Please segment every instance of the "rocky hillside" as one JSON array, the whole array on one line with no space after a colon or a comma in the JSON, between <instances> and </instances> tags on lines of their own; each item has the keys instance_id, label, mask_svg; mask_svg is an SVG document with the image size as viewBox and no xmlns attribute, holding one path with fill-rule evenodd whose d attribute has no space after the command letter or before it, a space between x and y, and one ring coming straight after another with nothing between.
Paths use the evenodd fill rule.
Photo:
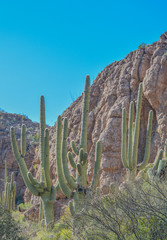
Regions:
<instances>
[{"instance_id":1,"label":"rocky hillside","mask_svg":"<svg viewBox=\"0 0 167 240\"><path fill-rule=\"evenodd\" d=\"M109 184L114 181L119 183L123 178L125 173L121 161L121 118L123 106L128 112L130 100L136 101L137 94L139 83L143 81L143 88L144 92L142 102L141 128L140 132L139 151L138 156L139 162L143 160L145 141L148 113L151 108L154 114L151 150L151 154L150 161L153 161L158 149L163 145L167 135L167 47L167 32L160 36L159 41L150 45L142 46L138 49L128 54L123 60L117 61L109 65L100 73L94 81L91 87L88 139L88 150L89 154L88 163L88 182L91 179L93 171L95 147L97 140L102 139L103 149L101 167L100 185L104 194L108 192ZM70 141L74 140L79 144L80 129L81 113L82 95L62 114L69 119L69 129L68 144L70 148ZM11 170L18 171L17 165L11 153L9 138L9 130L5 127L1 136L0 149L0 166L3 167L5 158L9 158ZM56 142L56 125L50 128L50 145L51 175L54 184L56 180L55 146ZM26 190L25 199L26 201L30 200L34 203L38 203L38 199L33 197ZM38 171L39 157L39 148L35 154L35 162ZM28 148L28 154L33 155L30 149L35 147L29 143ZM28 161L30 158L27 154L27 164L30 167L32 161ZM21 121L16 120L15 124L21 124ZM34 168L32 165L31 169L34 173ZM37 177L39 174L37 170ZM30 123L34 126L39 127Z\"/></svg>"},{"instance_id":2,"label":"rocky hillside","mask_svg":"<svg viewBox=\"0 0 167 240\"><path fill-rule=\"evenodd\" d=\"M140 135L138 159L142 161L144 153L147 122L149 110L152 109L154 114L150 162L154 160L158 149L162 147L167 136L167 51L167 32L160 36L159 41L150 45L142 46L138 49L130 53L122 60L116 61L105 68L97 77L94 81L91 87L89 122L88 137L88 150L89 154L88 163L88 180L89 183L93 173L95 146L98 139L102 139L103 148L101 168L100 185L104 194L108 193L110 183L115 182L119 183L124 176L125 172L122 165L121 158L121 125L122 109L124 106L128 112L130 100L136 101L138 88L140 82L143 82L143 92ZM69 118L69 126L68 147L72 139L79 143L80 130L82 95L76 101L72 103L70 107L66 109L62 116ZM56 126L53 126L50 130L50 153L52 174L52 179L56 180L55 146L56 142ZM36 203L38 199L31 197L32 202ZM31 198L27 193L25 198L27 201ZM39 155L37 152L36 159L39 159Z\"/></svg>"},{"instance_id":3,"label":"rocky hillside","mask_svg":"<svg viewBox=\"0 0 167 240\"><path fill-rule=\"evenodd\" d=\"M92 176L94 160L95 146L98 139L102 140L103 149L101 169L100 185L104 193L107 193L109 184L113 181L120 182L124 173L121 161L121 125L122 109L124 106L128 112L130 100L136 101L139 82L143 82L143 88L144 92L142 102L141 129L140 133L139 152L138 156L139 162L142 161L144 153L145 141L148 113L151 108L154 114L153 128L150 161L153 161L158 149L163 145L167 135L167 61L167 32L162 34L158 42L144 46L128 54L123 60L114 62L105 68L97 77L94 81L91 87L88 139L88 146L89 156L88 163L89 182ZM68 144L70 147L70 141L73 139L79 143L80 130L82 95L61 115L69 119L69 131ZM56 125L50 129L51 142L50 140L52 172L54 177L56 173L55 155Z\"/></svg>"}]
</instances>

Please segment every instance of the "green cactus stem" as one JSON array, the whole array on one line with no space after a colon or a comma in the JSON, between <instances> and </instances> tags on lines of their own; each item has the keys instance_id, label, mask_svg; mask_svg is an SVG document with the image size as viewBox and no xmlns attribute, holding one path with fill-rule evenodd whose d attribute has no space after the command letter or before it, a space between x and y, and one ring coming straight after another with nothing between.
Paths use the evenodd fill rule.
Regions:
<instances>
[{"instance_id":1,"label":"green cactus stem","mask_svg":"<svg viewBox=\"0 0 167 240\"><path fill-rule=\"evenodd\" d=\"M98 185L99 173L100 169L101 153L102 152L101 141L96 142L96 147L95 164L92 182L88 188L87 177L87 138L88 120L89 106L90 84L90 79L88 75L86 78L83 102L82 113L81 131L80 144L78 148L74 141L71 142L71 146L73 153L77 158L77 162L74 161L71 151L67 153L67 142L66 142L68 134L68 122L67 118L64 118L63 124L61 116L58 116L57 125L57 133L56 150L57 168L58 178L61 190L67 197L73 199L69 203L70 212L73 217L73 228L78 225L75 220L75 216L80 215L85 208L86 210L88 200L90 200L92 195L91 193L95 192ZM76 179L70 175L69 169L67 163L67 158L73 168L76 168Z\"/></svg>"},{"instance_id":2,"label":"green cactus stem","mask_svg":"<svg viewBox=\"0 0 167 240\"><path fill-rule=\"evenodd\" d=\"M144 169L148 163L149 162L150 154L151 136L152 130L152 126L153 112L154 111L150 110L148 120L146 138L146 143L144 157L143 161L140 163L138 163L138 149L139 139L140 123L140 119L142 100L142 83L140 83L138 93L137 102L136 113L135 122L133 122L134 116L134 104L132 101L130 104L129 113L128 134L128 147L126 142L127 136L127 126L126 117L127 119L125 108L123 108L122 113L122 136L121 151L121 155L123 166L129 170L129 180L134 180L138 172Z\"/></svg>"},{"instance_id":3,"label":"green cactus stem","mask_svg":"<svg viewBox=\"0 0 167 240\"><path fill-rule=\"evenodd\" d=\"M54 211L53 204L56 199L56 195L58 190L59 190L59 186L58 182L53 186L52 187L52 182L50 178L50 174L49 147L49 131L46 127L45 120L45 109L44 96L41 96L40 101L40 161L40 182L35 178L32 175L28 170L24 159L26 152L26 126L22 124L21 139L21 152L19 152L19 150L16 139L15 135L15 131L13 127L11 129L11 139L13 152L18 163L25 184L31 193L36 196L40 196L41 198L40 211L39 215L39 219L40 223L43 218L43 212L44 210L45 223L48 227L53 221L54 223Z\"/></svg>"},{"instance_id":4,"label":"green cactus stem","mask_svg":"<svg viewBox=\"0 0 167 240\"><path fill-rule=\"evenodd\" d=\"M159 150L152 167L148 169L147 173L148 173L149 178L153 181L157 181L166 182L167 180L167 139L165 142L164 151L161 149Z\"/></svg>"},{"instance_id":5,"label":"green cactus stem","mask_svg":"<svg viewBox=\"0 0 167 240\"><path fill-rule=\"evenodd\" d=\"M0 201L4 208L8 210L9 211L15 210L15 203L16 187L16 182L14 180L14 173L11 174L11 180L12 181L8 182L9 179L7 169L7 163L5 160L5 168L4 185L4 191L2 193L2 199L0 195Z\"/></svg>"}]
</instances>

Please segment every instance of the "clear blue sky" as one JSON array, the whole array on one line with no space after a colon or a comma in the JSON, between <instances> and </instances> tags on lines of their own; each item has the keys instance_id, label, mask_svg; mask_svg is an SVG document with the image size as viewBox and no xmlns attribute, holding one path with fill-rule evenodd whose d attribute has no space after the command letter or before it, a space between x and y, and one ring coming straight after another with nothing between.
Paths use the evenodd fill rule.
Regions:
<instances>
[{"instance_id":1,"label":"clear blue sky","mask_svg":"<svg viewBox=\"0 0 167 240\"><path fill-rule=\"evenodd\" d=\"M122 59L131 51L135 50L143 42L149 44L158 40L160 35L167 30L167 20L166 16L167 2L166 0L119 1L107 0L100 1L96 0L58 0L46 1L41 0L17 1L5 0L7 1L0 1L0 107L6 111L12 113L25 114L34 121L39 121L39 103L40 95L44 95L46 100L46 117L48 125L53 125L59 115L82 93L84 86L84 80L87 73L91 78L91 83L96 78L97 74L113 61Z\"/></svg>"}]
</instances>

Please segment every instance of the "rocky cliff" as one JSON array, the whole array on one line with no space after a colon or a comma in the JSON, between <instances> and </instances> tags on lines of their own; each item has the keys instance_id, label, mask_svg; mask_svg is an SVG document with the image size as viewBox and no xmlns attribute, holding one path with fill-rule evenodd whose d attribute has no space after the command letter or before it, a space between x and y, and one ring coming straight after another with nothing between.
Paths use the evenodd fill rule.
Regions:
<instances>
[{"instance_id":1,"label":"rocky cliff","mask_svg":"<svg viewBox=\"0 0 167 240\"><path fill-rule=\"evenodd\" d=\"M112 181L121 182L124 172L121 160L121 125L122 109L124 106L128 112L130 100L136 101L139 82L143 82L143 94L142 105L141 124L138 159L142 161L144 153L146 130L149 110L152 109L154 114L150 162L153 161L158 149L163 145L166 138L167 128L167 42L167 32L162 34L158 42L148 45L142 47L137 50L130 53L123 60L115 62L106 67L97 77L94 81L91 87L90 102L89 124L88 133L88 150L89 154L88 163L88 171L89 177L88 182L91 179L93 171L92 167L94 162L95 145L98 139L102 139L103 150L101 168L100 185L104 193L107 193L109 185ZM70 141L73 139L79 143L80 129L82 96L80 96L61 116L69 118L69 129L68 146L70 146ZM53 177L56 173L55 154L56 126L55 126L50 129L51 142L50 142L52 173Z\"/></svg>"},{"instance_id":2,"label":"rocky cliff","mask_svg":"<svg viewBox=\"0 0 167 240\"><path fill-rule=\"evenodd\" d=\"M92 167L94 162L95 145L98 139L102 139L103 149L101 166L100 185L104 194L108 192L110 182L121 182L125 174L121 161L121 117L123 106L128 112L130 100L136 101L139 82L143 82L143 91L141 123L138 159L141 162L144 154L145 140L148 113L151 108L154 114L150 162L154 160L158 149L163 145L167 135L167 49L167 32L160 36L160 40L152 44L140 47L139 49L128 54L123 60L117 61L109 65L100 73L94 81L91 87L90 102L89 124L88 133L88 150L89 154L88 163L88 182L91 179L93 171ZM69 128L68 145L70 149L70 141L74 140L79 144L80 129L81 113L82 95L61 115L69 119ZM50 148L51 170L51 175L54 184L56 180L55 146L56 142L56 125L50 128ZM25 199L26 201L30 200L34 203L38 203L38 199L33 197L26 190ZM35 154L35 162L38 170L39 158L39 148ZM13 159L10 149L6 148L6 154ZM8 137L5 132L3 137L8 139L6 145L10 145ZM4 161L4 157L1 157L1 162ZM12 164L17 164L12 160ZM1 150L4 147L0 146ZM33 170L32 165L30 170ZM39 175L37 170L37 176Z\"/></svg>"}]
</instances>

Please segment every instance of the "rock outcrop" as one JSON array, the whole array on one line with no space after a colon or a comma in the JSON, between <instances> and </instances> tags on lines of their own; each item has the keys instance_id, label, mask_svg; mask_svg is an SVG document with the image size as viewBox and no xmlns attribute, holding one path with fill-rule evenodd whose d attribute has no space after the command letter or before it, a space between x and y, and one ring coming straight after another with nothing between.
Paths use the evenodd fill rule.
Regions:
<instances>
[{"instance_id":1,"label":"rock outcrop","mask_svg":"<svg viewBox=\"0 0 167 240\"><path fill-rule=\"evenodd\" d=\"M101 138L103 147L102 154L100 185L104 194L108 193L110 183L115 182L120 183L126 174L121 161L121 127L122 109L124 106L128 112L130 101L136 101L139 83L143 81L143 91L141 121L139 148L138 156L139 162L142 160L144 153L146 130L149 110L153 109L153 126L150 162L154 160L158 149L162 147L167 136L167 32L162 34L158 42L144 46L130 53L122 60L114 62L108 66L100 73L94 81L91 87L90 102L89 124L88 131L88 180L89 183L93 173L95 146L96 142ZM78 144L81 128L80 124L81 120L81 113L82 95L61 115L69 119L69 128L68 143L69 149L71 140L75 140ZM56 180L55 146L56 144L56 125L50 128L50 143L51 175L54 184ZM38 204L38 198L33 198L26 190L25 201L31 200L34 204ZM36 151L35 162L38 166L39 160L39 149ZM13 160L13 156L7 147L6 153ZM0 157L0 162L4 161L4 157ZM9 140L5 145L10 145ZM0 143L2 148L4 143ZM59 198L64 197L60 194ZM36 175L39 176L38 170ZM12 164L17 164L12 161ZM30 170L33 170L32 165Z\"/></svg>"},{"instance_id":2,"label":"rock outcrop","mask_svg":"<svg viewBox=\"0 0 167 240\"><path fill-rule=\"evenodd\" d=\"M89 154L88 163L88 182L91 179L93 172L94 155L96 142L101 138L103 149L101 167L100 185L104 194L108 192L110 182L121 182L125 172L122 165L121 158L121 128L122 108L125 107L128 112L130 101L136 101L139 82L143 82L143 97L142 102L141 125L138 157L139 162L143 160L148 114L150 109L152 109L154 114L150 161L152 162L156 155L158 148L162 147L167 136L167 79L167 32L160 37L159 41L141 48L128 54L123 60L114 62L105 68L97 77L94 81L91 87L90 102L89 124L88 133L88 150ZM79 143L82 96L80 96L61 116L69 118L69 129L68 146L70 146L70 141L73 139ZM56 173L55 154L56 126L55 126L50 129L51 142L50 140L51 156L52 174Z\"/></svg>"}]
</instances>

